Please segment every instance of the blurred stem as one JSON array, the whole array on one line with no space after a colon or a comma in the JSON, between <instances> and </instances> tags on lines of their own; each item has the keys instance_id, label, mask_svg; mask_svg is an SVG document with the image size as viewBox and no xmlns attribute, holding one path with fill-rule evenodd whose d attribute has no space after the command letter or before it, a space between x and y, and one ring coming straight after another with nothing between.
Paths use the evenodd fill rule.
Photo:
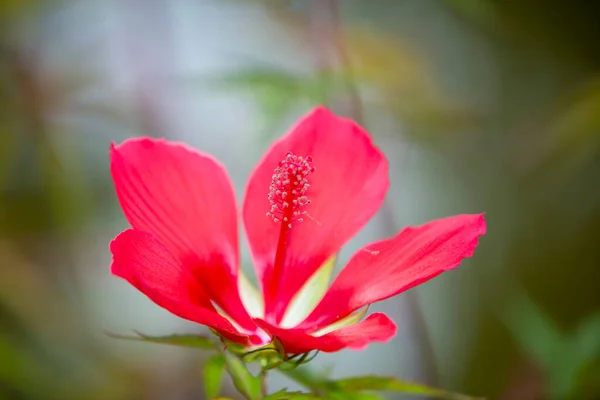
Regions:
<instances>
[{"instance_id":1,"label":"blurred stem","mask_svg":"<svg viewBox=\"0 0 600 400\"><path fill-rule=\"evenodd\" d=\"M356 82L352 72L351 60L347 50L340 12L340 0L314 0L311 18L312 28L315 33L315 44L317 51L319 69L330 69L330 57L326 57L328 46L331 46L334 53L339 62L344 73L344 79L351 106L351 117L361 125L365 127L363 106ZM416 336L420 342L420 347L422 351L427 384L437 387L439 382L434 352L419 300L415 291L409 291L404 294L407 301ZM381 208L383 216L385 236L395 236L400 229L388 197ZM403 150L404 155L403 160L405 164L408 152ZM325 32L329 36L324 36Z\"/></svg>"},{"instance_id":2,"label":"blurred stem","mask_svg":"<svg viewBox=\"0 0 600 400\"><path fill-rule=\"evenodd\" d=\"M311 29L314 38L316 58L316 71L324 78L328 78L333 79L332 73L336 66L332 59L336 59L343 71L343 78L347 95L349 96L350 104L350 114L359 124L363 125L363 113L361 101L358 89L353 74L351 61L349 56L344 38L340 14L340 5L338 0L313 0L313 4L312 11L310 15ZM323 98L328 99L328 94L325 94ZM322 86L327 90L327 85Z\"/></svg>"},{"instance_id":3,"label":"blurred stem","mask_svg":"<svg viewBox=\"0 0 600 400\"><path fill-rule=\"evenodd\" d=\"M315 73L318 78L320 83L319 88L319 96L323 104L326 105L331 102L331 100L328 86L331 80L333 79L330 60L333 46L330 39L333 35L331 31L332 28L330 22L331 16L323 5L330 0L313 0L311 11L309 15L310 23L310 33L312 36L314 45L315 67Z\"/></svg>"},{"instance_id":4,"label":"blurred stem","mask_svg":"<svg viewBox=\"0 0 600 400\"><path fill-rule=\"evenodd\" d=\"M362 103L359 92L353 72L352 64L348 53L340 15L339 0L328 0L331 10L332 20L332 24L334 32L333 36L335 43L334 47L344 72L344 81L346 86L346 90L350 98L351 114L357 123L364 126L364 116Z\"/></svg>"},{"instance_id":5,"label":"blurred stem","mask_svg":"<svg viewBox=\"0 0 600 400\"><path fill-rule=\"evenodd\" d=\"M261 392L263 397L266 397L268 394L268 386L267 377L268 371L265 369L261 369L261 371L259 377L261 385Z\"/></svg>"}]
</instances>

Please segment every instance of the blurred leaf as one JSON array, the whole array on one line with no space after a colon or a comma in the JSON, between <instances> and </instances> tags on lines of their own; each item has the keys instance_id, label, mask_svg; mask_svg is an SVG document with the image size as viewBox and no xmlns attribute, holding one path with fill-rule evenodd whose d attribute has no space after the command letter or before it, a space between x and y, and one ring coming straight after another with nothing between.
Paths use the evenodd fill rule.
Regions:
<instances>
[{"instance_id":1,"label":"blurred leaf","mask_svg":"<svg viewBox=\"0 0 600 400\"><path fill-rule=\"evenodd\" d=\"M110 337L120 339L154 343L172 345L177 346L197 348L209 350L216 350L216 344L212 338L205 336L189 334L181 335L157 336L149 336L138 332L134 332L139 336L130 336L120 335L108 332L107 333Z\"/></svg>"},{"instance_id":2,"label":"blurred leaf","mask_svg":"<svg viewBox=\"0 0 600 400\"><path fill-rule=\"evenodd\" d=\"M511 293L511 300L502 315L502 319L511 332L514 338L522 348L526 349L536 360L544 365L548 365L552 363L555 347L563 340L562 335L555 324L525 292L517 292Z\"/></svg>"},{"instance_id":3,"label":"blurred leaf","mask_svg":"<svg viewBox=\"0 0 600 400\"><path fill-rule=\"evenodd\" d=\"M208 399L212 399L217 397L220 391L223 372L225 371L225 357L223 354L219 353L210 358L204 365L204 379L205 395Z\"/></svg>"},{"instance_id":4,"label":"blurred leaf","mask_svg":"<svg viewBox=\"0 0 600 400\"><path fill-rule=\"evenodd\" d=\"M395 378L371 376L355 377L338 380L329 380L321 376L316 374L308 368L300 368L296 370L286 371L279 371L287 376L318 394L328 393L329 397L344 399L369 400L376 400L381 397L367 391L382 391L402 393L412 395L428 396L433 398L453 400L474 400L478 398L445 391L414 383L410 383L399 380Z\"/></svg>"},{"instance_id":5,"label":"blurred leaf","mask_svg":"<svg viewBox=\"0 0 600 400\"><path fill-rule=\"evenodd\" d=\"M264 400L283 400L287 399L294 400L302 400L321 399L326 397L324 397L308 393L298 392L289 392L285 389L270 395L264 397Z\"/></svg>"},{"instance_id":6,"label":"blurred leaf","mask_svg":"<svg viewBox=\"0 0 600 400\"><path fill-rule=\"evenodd\" d=\"M375 393L369 392L332 392L327 395L332 399L347 400L385 400L385 397Z\"/></svg>"},{"instance_id":7,"label":"blurred leaf","mask_svg":"<svg viewBox=\"0 0 600 400\"><path fill-rule=\"evenodd\" d=\"M502 315L502 319L519 345L548 376L549 384L550 398L562 398L573 390L573 375L572 358L565 354L565 348L564 344L566 340L551 319L528 295L524 290L516 289L511 295L511 300ZM566 357L571 359L568 363Z\"/></svg>"},{"instance_id":8,"label":"blurred leaf","mask_svg":"<svg viewBox=\"0 0 600 400\"><path fill-rule=\"evenodd\" d=\"M259 378L252 375L243 362L236 356L226 351L223 356L225 356L226 368L233 381L234 385L241 394L248 400L257 400L262 398L262 393L261 382Z\"/></svg>"},{"instance_id":9,"label":"blurred leaf","mask_svg":"<svg viewBox=\"0 0 600 400\"><path fill-rule=\"evenodd\" d=\"M512 294L512 299L502 316L503 320L522 349L526 351L543 371L547 375L549 395L552 399L570 398L578 391L579 377L585 367L600 356L600 315L595 315L586 320L578 330L572 334L561 333L553 321L522 289Z\"/></svg>"},{"instance_id":10,"label":"blurred leaf","mask_svg":"<svg viewBox=\"0 0 600 400\"><path fill-rule=\"evenodd\" d=\"M457 400L474 400L474 397L444 391L419 384L405 382L394 378L390 378L374 376L364 376L344 379L333 382L339 390L344 392L365 391L386 391L417 395L427 396L440 399Z\"/></svg>"},{"instance_id":11,"label":"blurred leaf","mask_svg":"<svg viewBox=\"0 0 600 400\"><path fill-rule=\"evenodd\" d=\"M581 325L577 331L574 338L576 347L579 349L578 354L584 364L596 358L600 357L600 313L596 313L596 314L589 316Z\"/></svg>"}]
</instances>

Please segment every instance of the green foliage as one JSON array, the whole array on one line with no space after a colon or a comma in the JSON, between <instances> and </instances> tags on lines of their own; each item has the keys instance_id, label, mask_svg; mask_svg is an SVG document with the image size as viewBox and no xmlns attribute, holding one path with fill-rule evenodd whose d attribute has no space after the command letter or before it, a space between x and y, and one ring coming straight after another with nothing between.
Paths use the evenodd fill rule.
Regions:
<instances>
[{"instance_id":1,"label":"green foliage","mask_svg":"<svg viewBox=\"0 0 600 400\"><path fill-rule=\"evenodd\" d=\"M306 387L315 393L330 398L359 399L363 400L372 399L379 399L379 396L370 392L376 391L401 393L411 395L426 396L432 398L452 400L473 400L477 398L460 394L444 391L419 384L402 381L395 378L387 377L369 376L355 377L338 380L330 380L322 377L306 369L299 369L291 371L281 371L287 376Z\"/></svg>"},{"instance_id":2,"label":"green foliage","mask_svg":"<svg viewBox=\"0 0 600 400\"><path fill-rule=\"evenodd\" d=\"M204 380L205 394L207 399L212 399L217 397L220 391L222 379L222 376L225 370L225 357L223 354L219 353L210 358L204 365Z\"/></svg>"},{"instance_id":3,"label":"green foliage","mask_svg":"<svg viewBox=\"0 0 600 400\"><path fill-rule=\"evenodd\" d=\"M206 336L190 334L159 336L151 336L143 334L139 332L134 332L139 336L129 336L107 333L111 337L119 339L154 343L196 348L208 350L215 350L217 346L216 342L211 338Z\"/></svg>"},{"instance_id":4,"label":"green foliage","mask_svg":"<svg viewBox=\"0 0 600 400\"><path fill-rule=\"evenodd\" d=\"M306 369L294 368L309 359L308 354L287 356L278 340L275 340L270 346L243 354L234 354L229 349L216 354L207 361L204 367L205 395L209 399L217 398L220 390L223 372L226 371L231 376L234 386L247 400L314 399L320 398L335 399L380 400L380 396L371 392L382 391L425 396L433 398L452 400L473 400L474 398L444 391L413 383L406 382L393 378L370 376L356 377L338 380L328 380L324 374L318 375ZM214 340L203 336L191 335L149 336L136 332L138 336L109 335L113 338L213 350L219 349ZM263 391L264 380L268 369L279 367L279 371L309 389L311 393L281 391L267 396ZM248 363L258 361L262 369L259 376L254 376L248 368ZM293 369L286 365L288 361L293 364Z\"/></svg>"}]
</instances>

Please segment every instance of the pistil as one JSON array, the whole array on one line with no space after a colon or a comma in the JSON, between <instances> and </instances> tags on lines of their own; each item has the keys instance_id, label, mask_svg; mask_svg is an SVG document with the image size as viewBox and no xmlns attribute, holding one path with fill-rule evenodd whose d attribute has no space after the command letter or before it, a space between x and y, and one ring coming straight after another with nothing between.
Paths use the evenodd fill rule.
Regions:
<instances>
[{"instance_id":1,"label":"pistil","mask_svg":"<svg viewBox=\"0 0 600 400\"><path fill-rule=\"evenodd\" d=\"M283 273L286 250L290 231L295 224L303 222L302 216L308 213L304 209L310 202L305 194L310 187L307 177L314 171L311 157L296 156L292 153L288 153L275 169L273 174L268 197L271 206L270 210L266 215L272 218L274 222L281 224L273 267L270 280L266 285L265 302L268 308L265 312L270 313L277 296L277 289Z\"/></svg>"}]
</instances>

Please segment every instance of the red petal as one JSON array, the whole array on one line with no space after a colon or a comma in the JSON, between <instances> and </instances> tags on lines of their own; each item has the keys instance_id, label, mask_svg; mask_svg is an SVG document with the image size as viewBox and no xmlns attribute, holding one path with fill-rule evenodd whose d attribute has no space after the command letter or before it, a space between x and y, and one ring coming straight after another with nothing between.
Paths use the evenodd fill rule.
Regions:
<instances>
[{"instance_id":1,"label":"red petal","mask_svg":"<svg viewBox=\"0 0 600 400\"><path fill-rule=\"evenodd\" d=\"M187 268L203 286L206 293L230 316L243 327L251 329L255 327L240 301L237 285L238 267L238 242L235 198L232 186L224 167L212 157L181 144L168 142L163 139L136 138L128 140L117 146L111 146L111 170L117 195L125 215L133 228L149 233L164 245L180 264Z\"/></svg>"},{"instance_id":2,"label":"red petal","mask_svg":"<svg viewBox=\"0 0 600 400\"><path fill-rule=\"evenodd\" d=\"M243 209L244 222L258 275L264 291L277 290L276 299L266 298L267 317L280 320L289 301L302 285L329 257L338 252L341 247L362 228L381 206L389 185L387 161L379 149L375 147L366 131L352 121L335 115L323 107L319 107L303 118L287 135L275 142L254 170L248 184ZM281 274L273 274L273 268L281 226L265 215L270 209L268 194L274 170L289 151L302 157L311 156L315 170L307 179L311 186L306 194L311 203L303 209L308 212L303 222L295 223L288 233Z\"/></svg>"},{"instance_id":3,"label":"red petal","mask_svg":"<svg viewBox=\"0 0 600 400\"><path fill-rule=\"evenodd\" d=\"M197 281L170 253L166 247L150 234L136 230L130 229L118 235L110 244L110 249L113 255L111 270L114 275L124 278L158 305L181 317L213 328L223 333L228 337L242 343L247 342L247 338L242 335L224 318L215 311L207 295Z\"/></svg>"},{"instance_id":4,"label":"red petal","mask_svg":"<svg viewBox=\"0 0 600 400\"><path fill-rule=\"evenodd\" d=\"M395 335L397 328L393 321L383 313L373 313L366 319L359 323L342 328L319 337L313 336L300 329L292 329L288 330L269 325L263 321L257 321L257 324L277 337L282 343L286 353L303 353L315 350L326 352L334 352L346 348L350 348L356 350L362 350L372 342L387 342Z\"/></svg>"},{"instance_id":5,"label":"red petal","mask_svg":"<svg viewBox=\"0 0 600 400\"><path fill-rule=\"evenodd\" d=\"M485 234L486 226L483 215L461 215L433 221L418 227L408 227L401 231L396 237L371 244L356 253L338 276L321 302L312 313L299 327L324 326L344 316L361 307L396 295L459 265L462 259L473 255L479 236Z\"/></svg>"}]
</instances>

